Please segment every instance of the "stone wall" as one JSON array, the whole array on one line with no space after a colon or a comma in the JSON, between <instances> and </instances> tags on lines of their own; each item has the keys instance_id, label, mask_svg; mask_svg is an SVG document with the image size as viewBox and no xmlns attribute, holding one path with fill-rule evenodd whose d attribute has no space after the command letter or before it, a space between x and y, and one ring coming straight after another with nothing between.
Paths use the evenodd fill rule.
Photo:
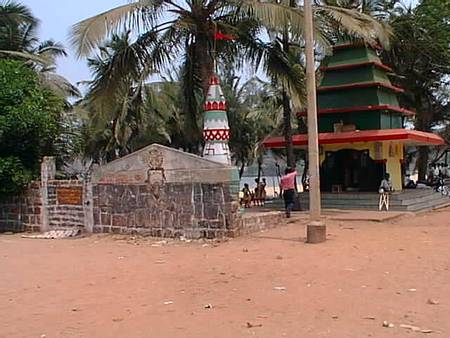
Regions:
<instances>
[{"instance_id":1,"label":"stone wall","mask_svg":"<svg viewBox=\"0 0 450 338\"><path fill-rule=\"evenodd\" d=\"M177 237L184 236L188 238L215 238L227 235L236 213L236 204L233 203L229 185L225 184L177 183L167 183L163 184L135 184L131 185L99 184L93 186L94 232L131 233L146 234L159 237Z\"/></svg>"},{"instance_id":2,"label":"stone wall","mask_svg":"<svg viewBox=\"0 0 450 338\"><path fill-rule=\"evenodd\" d=\"M82 181L76 180L49 180L46 186L47 192L47 198L44 202L47 213L47 222L49 230L58 229L64 229L76 227L85 228L84 196L84 186Z\"/></svg>"},{"instance_id":3,"label":"stone wall","mask_svg":"<svg viewBox=\"0 0 450 338\"><path fill-rule=\"evenodd\" d=\"M33 182L21 196L7 197L3 197L0 201L0 232L11 232L34 231L39 231L42 220L42 202L39 182Z\"/></svg>"},{"instance_id":4,"label":"stone wall","mask_svg":"<svg viewBox=\"0 0 450 338\"><path fill-rule=\"evenodd\" d=\"M216 163L191 154L158 145L151 145L127 156L94 169L89 181L69 180L55 180L55 159L46 156L41 163L41 180L33 184L23 196L9 199L0 204L0 231L42 231L72 228L79 228L86 232L105 233L140 234L161 237L211 238L234 236L264 228L264 220L259 218L255 222L245 220L238 212L237 194L239 187L239 179L236 168ZM276 224L277 219L271 216Z\"/></svg>"}]
</instances>

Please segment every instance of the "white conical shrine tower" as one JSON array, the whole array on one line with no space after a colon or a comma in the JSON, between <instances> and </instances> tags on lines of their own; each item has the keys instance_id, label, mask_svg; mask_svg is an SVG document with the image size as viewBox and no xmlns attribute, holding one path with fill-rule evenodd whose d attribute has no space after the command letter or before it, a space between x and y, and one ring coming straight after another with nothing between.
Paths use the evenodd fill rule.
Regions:
<instances>
[{"instance_id":1,"label":"white conical shrine tower","mask_svg":"<svg viewBox=\"0 0 450 338\"><path fill-rule=\"evenodd\" d=\"M203 154L204 157L213 161L225 164L231 165L231 158L228 143L230 136L230 132L226 110L226 101L222 90L218 76L214 74L210 79L208 91L205 104L204 105L204 120L203 135L205 142Z\"/></svg>"}]
</instances>

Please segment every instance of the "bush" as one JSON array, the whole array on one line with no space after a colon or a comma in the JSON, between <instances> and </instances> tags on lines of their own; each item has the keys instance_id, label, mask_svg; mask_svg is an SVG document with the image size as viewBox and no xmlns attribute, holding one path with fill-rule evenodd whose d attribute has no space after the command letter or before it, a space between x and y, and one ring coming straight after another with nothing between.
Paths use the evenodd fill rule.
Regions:
<instances>
[{"instance_id":1,"label":"bush","mask_svg":"<svg viewBox=\"0 0 450 338\"><path fill-rule=\"evenodd\" d=\"M47 90L41 87L36 73L22 62L3 59L0 63L0 186L0 194L18 192L33 178L39 174L39 162L43 155L54 155L54 143L59 131L59 123L60 113L63 109L63 101Z\"/></svg>"},{"instance_id":2,"label":"bush","mask_svg":"<svg viewBox=\"0 0 450 338\"><path fill-rule=\"evenodd\" d=\"M26 169L18 158L14 157L8 157L6 158L0 158L0 193L5 194L10 194L18 192L28 184L32 178L32 174L30 170Z\"/></svg>"}]
</instances>

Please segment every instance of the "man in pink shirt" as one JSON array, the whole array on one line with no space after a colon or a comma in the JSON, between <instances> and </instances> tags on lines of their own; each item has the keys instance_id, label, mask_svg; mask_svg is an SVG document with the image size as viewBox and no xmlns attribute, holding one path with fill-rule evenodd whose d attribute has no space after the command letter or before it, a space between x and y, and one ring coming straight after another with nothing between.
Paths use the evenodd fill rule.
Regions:
<instances>
[{"instance_id":1,"label":"man in pink shirt","mask_svg":"<svg viewBox=\"0 0 450 338\"><path fill-rule=\"evenodd\" d=\"M286 215L288 219L291 214L292 210L294 206L294 201L296 189L295 184L297 172L293 168L287 167L285 171L285 175L281 177L280 185L280 189L282 192L285 203Z\"/></svg>"}]
</instances>

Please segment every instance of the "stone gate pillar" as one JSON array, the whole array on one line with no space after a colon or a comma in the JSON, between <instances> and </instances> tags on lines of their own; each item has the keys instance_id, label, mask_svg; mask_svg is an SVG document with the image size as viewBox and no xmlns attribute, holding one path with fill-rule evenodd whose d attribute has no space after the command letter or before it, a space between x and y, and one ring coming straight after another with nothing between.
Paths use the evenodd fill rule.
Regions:
<instances>
[{"instance_id":1,"label":"stone gate pillar","mask_svg":"<svg viewBox=\"0 0 450 338\"><path fill-rule=\"evenodd\" d=\"M41 196L42 200L41 217L41 231L44 232L49 230L48 204L48 181L55 179L56 168L55 157L44 157L41 164Z\"/></svg>"}]
</instances>

